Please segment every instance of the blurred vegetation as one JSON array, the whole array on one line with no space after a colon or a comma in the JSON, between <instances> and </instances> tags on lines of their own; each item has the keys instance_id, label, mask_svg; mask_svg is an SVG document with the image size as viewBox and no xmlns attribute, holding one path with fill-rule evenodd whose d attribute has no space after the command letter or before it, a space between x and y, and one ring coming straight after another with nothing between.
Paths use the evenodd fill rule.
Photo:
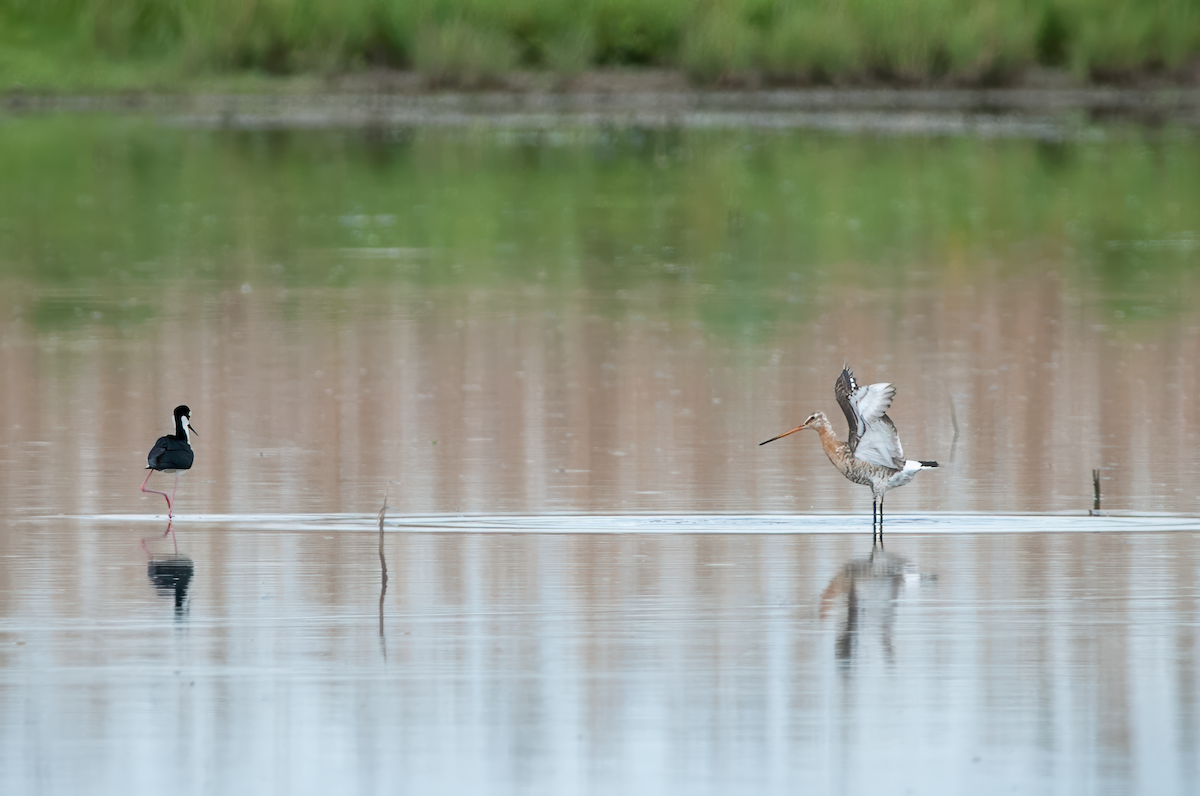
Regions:
<instances>
[{"instance_id":1,"label":"blurred vegetation","mask_svg":"<svg viewBox=\"0 0 1200 796\"><path fill-rule=\"evenodd\" d=\"M1200 4L1189 0L713 0L351 0L0 0L0 91L17 86L30 90L187 87L206 74L326 75L377 67L416 70L434 85L483 86L517 69L543 70L569 78L591 67L652 65L683 69L700 83L752 81L781 84L870 81L910 82L949 79L975 84L1001 84L1034 64L1067 69L1082 78L1106 80L1181 68L1200 54Z\"/></svg>"},{"instance_id":2,"label":"blurred vegetation","mask_svg":"<svg viewBox=\"0 0 1200 796\"><path fill-rule=\"evenodd\" d=\"M137 117L58 116L14 118L0 126L0 291L36 325L142 321L164 285L184 283L196 301L244 289L286 291L390 285L498 289L514 296L530 289L577 292L619 304L623 295L686 296L725 326L810 311L815 293L830 286L883 290L914 285L954 288L1055 269L1072 288L1101 296L1128 319L1194 307L1200 239L1200 153L1193 140L1156 133L1074 143L958 138L849 137L823 133L590 127L541 131L397 128L325 131L182 130Z\"/></svg>"}]
</instances>

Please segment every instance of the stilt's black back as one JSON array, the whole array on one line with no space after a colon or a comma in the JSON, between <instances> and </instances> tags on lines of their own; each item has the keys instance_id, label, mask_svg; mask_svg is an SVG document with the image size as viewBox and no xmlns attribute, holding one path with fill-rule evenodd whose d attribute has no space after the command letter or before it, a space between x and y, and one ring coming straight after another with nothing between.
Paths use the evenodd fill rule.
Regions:
<instances>
[{"instance_id":1,"label":"stilt's black back","mask_svg":"<svg viewBox=\"0 0 1200 796\"><path fill-rule=\"evenodd\" d=\"M187 442L170 435L159 438L148 455L148 468L158 470L181 469L190 469L194 460L194 454L190 446Z\"/></svg>"}]
</instances>

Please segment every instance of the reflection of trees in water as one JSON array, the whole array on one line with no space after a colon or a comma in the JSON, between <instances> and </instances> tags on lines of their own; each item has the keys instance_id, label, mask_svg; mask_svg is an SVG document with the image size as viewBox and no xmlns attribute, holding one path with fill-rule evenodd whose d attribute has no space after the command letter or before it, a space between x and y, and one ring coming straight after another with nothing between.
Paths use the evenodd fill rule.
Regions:
<instances>
[{"instance_id":1,"label":"reflection of trees in water","mask_svg":"<svg viewBox=\"0 0 1200 796\"><path fill-rule=\"evenodd\" d=\"M889 664L894 661L893 634L897 599L906 583L932 579L930 575L921 575L909 559L884 550L882 546L876 545L867 556L850 560L834 576L821 595L820 616L824 618L840 606L840 600L844 597L844 618L835 643L835 655L840 662L849 663L862 654L864 644L876 637Z\"/></svg>"},{"instance_id":2,"label":"reflection of trees in water","mask_svg":"<svg viewBox=\"0 0 1200 796\"><path fill-rule=\"evenodd\" d=\"M903 510L1042 511L1079 509L1091 469L1106 462L1145 461L1142 476L1106 485L1107 507L1194 511L1188 440L1200 427L1187 396L1199 394L1195 260L1200 150L1188 141L1158 143L1151 158L1144 142L1108 142L1102 171L1074 143L1031 143L997 148L985 141L767 136L759 132L599 129L587 134L448 134L441 128L368 127L360 132L271 131L173 132L128 123L46 119L5 126L0 158L44 181L48 206L5 191L6 271L21 319L0 355L5 373L41 386L4 399L6 423L44 430L50 449L69 447L78 425L61 421L53 394L88 394L93 443L113 455L162 409L140 386L157 382L161 362L189 361L199 340L238 340L206 382L228 405L249 408L223 419L238 446L210 452L190 495L196 506L233 510L246 453L262 456L263 509L339 511L372 504L386 472L407 479L398 511L659 511L846 511L854 505L810 450L765 458L746 443L828 394L823 375L844 355L890 341L888 357L860 360L878 379L901 379L905 443L933 459L953 450L960 466L897 497ZM48 339L62 352L167 318L161 336L123 368L40 370L39 358ZM0 459L0 478L16 493L64 481L55 459ZM124 491L121 472L91 468L98 495ZM215 283L237 286L210 305L181 300ZM198 180L188 202L176 202L181 163ZM105 163L109 192L98 202L93 149ZM65 493L64 513L86 513L88 497ZM395 205L395 186L402 183L420 203ZM1171 417L1143 429L1121 417ZM280 447L303 428L306 445ZM94 223L100 204L111 223Z\"/></svg>"}]
</instances>

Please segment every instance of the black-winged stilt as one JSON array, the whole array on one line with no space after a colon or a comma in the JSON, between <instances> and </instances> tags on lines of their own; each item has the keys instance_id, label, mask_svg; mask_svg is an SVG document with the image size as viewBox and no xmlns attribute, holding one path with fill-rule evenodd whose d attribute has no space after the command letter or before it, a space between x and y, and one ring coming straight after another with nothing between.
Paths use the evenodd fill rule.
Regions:
<instances>
[{"instance_id":1,"label":"black-winged stilt","mask_svg":"<svg viewBox=\"0 0 1200 796\"><path fill-rule=\"evenodd\" d=\"M149 473L141 488L142 492L160 494L166 499L169 519L173 516L172 502L178 483L178 471L190 469L194 460L194 454L190 446L190 435L196 433L190 422L190 410L188 406L182 405L175 408L173 413L174 425L174 433L159 438L149 453L147 460ZM169 497L167 493L147 488L148 482L155 471L175 473L175 484Z\"/></svg>"}]
</instances>

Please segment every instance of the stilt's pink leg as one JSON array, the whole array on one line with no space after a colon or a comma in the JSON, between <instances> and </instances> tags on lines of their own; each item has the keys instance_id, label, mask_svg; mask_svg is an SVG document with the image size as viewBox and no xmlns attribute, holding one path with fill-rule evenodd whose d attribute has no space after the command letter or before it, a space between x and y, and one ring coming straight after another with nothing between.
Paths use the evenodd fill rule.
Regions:
<instances>
[{"instance_id":1,"label":"stilt's pink leg","mask_svg":"<svg viewBox=\"0 0 1200 796\"><path fill-rule=\"evenodd\" d=\"M172 516L172 507L171 496L168 496L165 492L161 492L157 490L147 489L148 482L155 471L151 469L140 490L145 493L151 493L163 495L167 503L169 520ZM176 473L176 480L178 476L178 473Z\"/></svg>"},{"instance_id":2,"label":"stilt's pink leg","mask_svg":"<svg viewBox=\"0 0 1200 796\"><path fill-rule=\"evenodd\" d=\"M162 536L157 538L165 538L169 533L173 541L176 555L178 555L178 547L177 538L174 533L171 520L169 519L167 528ZM146 538L141 538L141 546L143 550L148 555L152 555L146 545Z\"/></svg>"}]
</instances>

